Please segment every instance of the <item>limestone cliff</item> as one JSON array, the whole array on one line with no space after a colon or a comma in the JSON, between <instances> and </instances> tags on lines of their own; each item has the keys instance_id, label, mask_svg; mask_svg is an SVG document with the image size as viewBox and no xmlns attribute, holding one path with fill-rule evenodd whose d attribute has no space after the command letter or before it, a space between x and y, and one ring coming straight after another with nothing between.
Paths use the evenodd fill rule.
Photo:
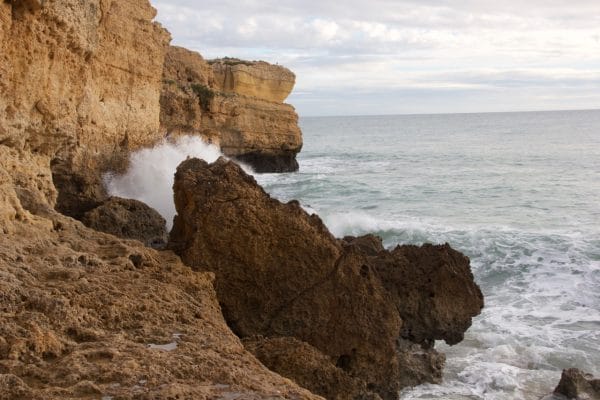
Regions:
<instances>
[{"instance_id":1,"label":"limestone cliff","mask_svg":"<svg viewBox=\"0 0 600 400\"><path fill-rule=\"evenodd\" d=\"M161 129L171 135L196 134L220 146L224 154L238 159L251 165L259 172L280 172L297 170L298 166L295 157L302 147L302 136L298 124L298 117L292 106L282 103L293 88L295 77L289 70L262 62L248 62L232 59L206 61L198 54L179 47L171 47L166 57L161 98Z\"/></svg>"},{"instance_id":2,"label":"limestone cliff","mask_svg":"<svg viewBox=\"0 0 600 400\"><path fill-rule=\"evenodd\" d=\"M40 155L52 162L60 192L59 209L76 214L80 211L73 208L91 208L94 198L101 195L102 187L91 172L107 168L123 167L119 156L130 150L155 143L159 138L159 96L164 56L171 36L159 24L151 22L157 13L146 0L123 1L109 0L15 0L0 2L0 143Z\"/></svg>"}]
</instances>

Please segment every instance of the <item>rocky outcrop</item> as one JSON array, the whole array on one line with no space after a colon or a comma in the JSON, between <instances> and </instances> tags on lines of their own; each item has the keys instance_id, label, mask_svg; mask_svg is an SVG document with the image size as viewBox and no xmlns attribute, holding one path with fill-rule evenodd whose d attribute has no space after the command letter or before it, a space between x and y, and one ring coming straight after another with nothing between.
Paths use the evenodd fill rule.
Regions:
<instances>
[{"instance_id":1,"label":"rocky outcrop","mask_svg":"<svg viewBox=\"0 0 600 400\"><path fill-rule=\"evenodd\" d=\"M563 371L560 382L554 391L554 394L558 396L563 396L568 399L585 400L600 400L600 379L594 379L592 375L583 372L577 369L568 369Z\"/></svg>"},{"instance_id":2,"label":"rocky outcrop","mask_svg":"<svg viewBox=\"0 0 600 400\"><path fill-rule=\"evenodd\" d=\"M145 247L137 241L125 240L87 228L79 222L56 213L51 206L57 194L44 183L51 183L49 166L38 166L33 156L0 146L0 399L23 400L114 398L125 399L271 399L275 398L316 400L320 398L268 370L251 355L226 325L213 287L214 275L209 272L194 272L171 252L159 252ZM28 195L22 196L16 193L22 190Z\"/></svg>"},{"instance_id":3,"label":"rocky outcrop","mask_svg":"<svg viewBox=\"0 0 600 400\"><path fill-rule=\"evenodd\" d=\"M291 92L295 84L295 75L288 69L280 66L276 66L260 61L248 61L232 58L227 58L209 61L214 73L216 88L225 93L233 93L241 95L248 96L276 103L283 103Z\"/></svg>"},{"instance_id":4,"label":"rocky outcrop","mask_svg":"<svg viewBox=\"0 0 600 400\"><path fill-rule=\"evenodd\" d=\"M481 292L473 280L468 259L448 246L399 247L389 253L375 237L335 239L316 215L308 215L296 201L284 204L272 198L235 164L221 159L211 165L195 158L183 162L177 170L174 188L177 214L170 238L170 247L181 256L185 263L197 269L215 272L217 293L226 319L233 331L241 337L263 336L268 338L291 337L306 343L327 357L333 367L341 369L348 377L358 380L358 385L385 399L395 399L400 388L426 382L440 382L444 357L433 349L433 340L442 339L451 344L457 343L483 305Z\"/></svg>"},{"instance_id":5,"label":"rocky outcrop","mask_svg":"<svg viewBox=\"0 0 600 400\"><path fill-rule=\"evenodd\" d=\"M155 210L144 203L133 199L126 199L115 197L111 197L100 206L84 214L82 221L85 225L95 230L111 234L122 238L139 240L147 246L155 248L162 248L167 244L168 236L165 219Z\"/></svg>"},{"instance_id":6,"label":"rocky outcrop","mask_svg":"<svg viewBox=\"0 0 600 400\"><path fill-rule=\"evenodd\" d=\"M164 56L171 36L153 20L156 13L147 0L118 1L112 0L92 0L83 2L79 0L49 1L14 0L1 2L0 9L0 143L44 157L52 164L59 194L58 207L61 211L78 216L97 204L104 195L98 172L104 169L119 169L125 166L128 151L157 142L161 137L159 126L159 97Z\"/></svg>"},{"instance_id":7,"label":"rocky outcrop","mask_svg":"<svg viewBox=\"0 0 600 400\"><path fill-rule=\"evenodd\" d=\"M171 47L166 57L161 98L161 128L170 135L195 134L214 144L218 144L225 155L236 158L250 165L258 172L282 172L298 170L298 165L295 157L302 147L302 136L298 124L298 117L292 106L281 103L293 88L294 76L289 70L262 62L245 62L231 59L212 62L212 66L198 54L178 47Z\"/></svg>"}]
</instances>

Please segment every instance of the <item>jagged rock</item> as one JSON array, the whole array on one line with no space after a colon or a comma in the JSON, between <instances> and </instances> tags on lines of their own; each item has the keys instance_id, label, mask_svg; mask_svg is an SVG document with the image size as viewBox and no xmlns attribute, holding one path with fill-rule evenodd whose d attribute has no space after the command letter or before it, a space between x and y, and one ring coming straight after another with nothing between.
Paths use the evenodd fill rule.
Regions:
<instances>
[{"instance_id":1,"label":"jagged rock","mask_svg":"<svg viewBox=\"0 0 600 400\"><path fill-rule=\"evenodd\" d=\"M283 376L291 379L303 387L330 400L346 400L350 399L373 400L381 400L379 396L369 391L363 381L352 377L342 369L334 365L331 359L309 344L290 337L280 337L276 338L250 338L243 340L244 346L271 370Z\"/></svg>"},{"instance_id":2,"label":"jagged rock","mask_svg":"<svg viewBox=\"0 0 600 400\"><path fill-rule=\"evenodd\" d=\"M23 155L8 151L0 145L0 224L10 228L0 232L0 400L39 400L116 398L127 400L174 399L216 399L220 398L317 400L321 398L268 370L251 355L225 324L213 286L214 274L193 271L171 252L158 252L132 240L124 240L87 228L79 222L56 213L49 206L46 212L36 216L24 208L14 190L18 186L28 188L37 201L51 203L54 195L42 185L50 180L50 168L39 168ZM33 184L39 173L39 186Z\"/></svg>"},{"instance_id":3,"label":"jagged rock","mask_svg":"<svg viewBox=\"0 0 600 400\"><path fill-rule=\"evenodd\" d=\"M155 248L162 248L166 245L168 237L165 219L155 210L146 204L140 201L132 199L126 199L115 197L111 197L100 206L88 212L83 216L82 221L86 226L101 232L109 233L122 238L139 240L147 246Z\"/></svg>"},{"instance_id":4,"label":"jagged rock","mask_svg":"<svg viewBox=\"0 0 600 400\"><path fill-rule=\"evenodd\" d=\"M561 380L558 385L554 390L554 394L564 396L568 399L585 400L600 400L600 379L594 379L592 375L583 372L577 369L567 369L562 372Z\"/></svg>"},{"instance_id":5,"label":"jagged rock","mask_svg":"<svg viewBox=\"0 0 600 400\"><path fill-rule=\"evenodd\" d=\"M238 65L227 65L225 61L214 62L212 68L198 53L172 46L166 56L161 97L161 129L170 135L195 134L212 143L219 145L224 154L244 162L260 172L286 172L298 170L298 164L295 157L302 147L302 135L298 125L298 117L293 107L282 102L293 87L293 74L283 67L260 63L236 61ZM233 79L232 67L248 79ZM226 79L222 73L230 77Z\"/></svg>"},{"instance_id":6,"label":"jagged rock","mask_svg":"<svg viewBox=\"0 0 600 400\"><path fill-rule=\"evenodd\" d=\"M439 382L444 358L433 349L433 340L441 338L454 345L483 306L482 297L470 271L468 259L446 246L400 247L391 252L385 251L375 237L335 239L316 215L309 216L296 201L285 204L273 199L236 164L222 158L212 164L196 159L185 160L177 170L174 187L177 214L170 238L170 247L180 254L185 263L197 269L215 271L217 292L227 322L239 336L292 337L307 343L330 358L337 367L385 399L396 399L399 388L426 382Z\"/></svg>"}]
</instances>

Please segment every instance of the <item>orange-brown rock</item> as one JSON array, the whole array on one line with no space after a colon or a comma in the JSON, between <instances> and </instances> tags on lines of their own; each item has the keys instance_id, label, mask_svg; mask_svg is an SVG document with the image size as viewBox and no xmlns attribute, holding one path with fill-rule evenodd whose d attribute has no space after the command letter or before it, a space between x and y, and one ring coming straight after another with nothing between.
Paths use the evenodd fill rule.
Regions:
<instances>
[{"instance_id":1,"label":"orange-brown rock","mask_svg":"<svg viewBox=\"0 0 600 400\"><path fill-rule=\"evenodd\" d=\"M60 191L58 207L67 212L83 200L83 208L94 206L93 196L102 196L102 188L97 176L99 170L123 166L127 151L155 143L160 139L159 120L159 97L164 56L171 36L153 20L156 13L147 0L119 1L113 0L67 1L13 0L1 2L0 10L0 143L46 157L53 166ZM81 198L70 200L79 194Z\"/></svg>"},{"instance_id":2,"label":"orange-brown rock","mask_svg":"<svg viewBox=\"0 0 600 400\"><path fill-rule=\"evenodd\" d=\"M215 77L216 88L221 91L227 93L233 93L256 98L272 102L283 103L291 92L295 84L295 75L288 69L278 65L274 65L261 61L248 61L232 58L224 58L210 61Z\"/></svg>"},{"instance_id":3,"label":"orange-brown rock","mask_svg":"<svg viewBox=\"0 0 600 400\"><path fill-rule=\"evenodd\" d=\"M184 265L174 253L154 251L133 240L125 240L89 229L80 223L41 206L50 205L55 194L41 183L49 182L50 170L39 167L26 156L0 145L0 213L2 228L0 237L0 400L93 399L107 398L124 399L207 399L230 398L251 400L280 398L316 400L320 398L265 368L243 346L224 321L213 286L214 274L207 272L197 272ZM24 208L15 191L21 188L29 190L28 200L35 199L37 215ZM40 175L39 186L30 184Z\"/></svg>"},{"instance_id":4,"label":"orange-brown rock","mask_svg":"<svg viewBox=\"0 0 600 400\"><path fill-rule=\"evenodd\" d=\"M293 107L282 103L282 90L289 92L293 86L293 74L283 67L260 63L238 64L248 71L254 71L255 81L249 80L239 86L226 84L214 71L232 67L221 62L215 62L212 68L199 54L177 47L171 47L166 57L161 98L161 129L171 135L194 134L220 146L225 155L236 158L251 165L257 172L280 172L297 170L298 166L295 157L302 147L302 136L298 124L298 117Z\"/></svg>"},{"instance_id":5,"label":"orange-brown rock","mask_svg":"<svg viewBox=\"0 0 600 400\"><path fill-rule=\"evenodd\" d=\"M442 338L453 344L483 306L481 294L470 273L469 260L445 246L399 249L387 253L371 238L336 240L316 215L309 216L296 201L284 204L272 198L235 164L221 159L211 165L195 158L183 162L177 170L174 188L177 214L169 243L187 264L199 270L216 272L216 288L226 320L238 336L292 337L307 343L330 358L333 364L364 384L368 390L386 399L395 399L401 387L440 380L444 357L433 350L433 339ZM419 315L410 314L414 304L433 306L430 311L421 306ZM403 333L418 328L419 337ZM413 290L413 283L417 283L418 290ZM470 301L465 310L459 309ZM462 292L454 290L462 285Z\"/></svg>"}]
</instances>

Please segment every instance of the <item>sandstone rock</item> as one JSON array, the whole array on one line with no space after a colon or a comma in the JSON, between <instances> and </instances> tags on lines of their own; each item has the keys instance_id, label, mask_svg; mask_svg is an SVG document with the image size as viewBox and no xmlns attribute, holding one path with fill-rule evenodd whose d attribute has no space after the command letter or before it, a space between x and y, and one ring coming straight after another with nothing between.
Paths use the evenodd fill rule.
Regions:
<instances>
[{"instance_id":1,"label":"sandstone rock","mask_svg":"<svg viewBox=\"0 0 600 400\"><path fill-rule=\"evenodd\" d=\"M298 117L293 107L284 103L266 87L266 83L255 86L248 82L245 87L246 91L227 90L219 80L211 67L199 54L177 47L171 47L166 58L163 79L163 89L161 95L161 129L171 135L181 135L190 134L199 135L211 143L218 144L225 155L236 158L250 165L258 172L284 172L297 170L298 166L295 157L302 147L302 136L298 124ZM256 76L263 76L265 82L269 82L276 87L282 86L284 81L293 84L288 71L281 67L269 66L265 63L257 63ZM225 68L224 64L217 62L213 66L216 70L219 64Z\"/></svg>"},{"instance_id":2,"label":"sandstone rock","mask_svg":"<svg viewBox=\"0 0 600 400\"><path fill-rule=\"evenodd\" d=\"M248 61L232 58L225 58L209 61L214 73L217 89L226 93L233 93L256 98L272 102L283 103L291 92L295 84L295 75L288 69L278 65L274 65L261 61Z\"/></svg>"},{"instance_id":3,"label":"sandstone rock","mask_svg":"<svg viewBox=\"0 0 600 400\"><path fill-rule=\"evenodd\" d=\"M554 391L555 394L564 396L569 399L586 400L600 400L600 379L592 379L594 377L577 369L567 369L563 371L560 382Z\"/></svg>"},{"instance_id":4,"label":"sandstone rock","mask_svg":"<svg viewBox=\"0 0 600 400\"><path fill-rule=\"evenodd\" d=\"M116 197L112 197L98 207L88 212L83 216L82 221L85 225L95 230L115 235L122 238L139 240L147 246L155 248L161 248L165 246L167 242L168 236L165 219L154 209L142 202L132 199L125 199Z\"/></svg>"},{"instance_id":5,"label":"sandstone rock","mask_svg":"<svg viewBox=\"0 0 600 400\"><path fill-rule=\"evenodd\" d=\"M35 215L24 209L15 193L11 164L20 160L14 153L5 151L0 159L0 216L6 216L5 210L12 210L5 221L11 229L0 234L0 399L12 400L117 398L122 399L212 399L221 398L252 399L320 399L292 382L268 370L246 351L240 341L228 328L222 316L213 286L214 274L205 272L195 272L183 265L178 257L170 252L157 252L138 243L91 230L80 223L50 210L42 215ZM30 182L28 169L19 172L14 182ZM49 173L47 168L40 183L47 181ZM42 198L45 191L41 184L38 194Z\"/></svg>"},{"instance_id":6,"label":"sandstone rock","mask_svg":"<svg viewBox=\"0 0 600 400\"><path fill-rule=\"evenodd\" d=\"M66 171L87 177L73 184L70 179L57 179L58 189L62 192L64 182L67 186L66 194L59 196L59 208L68 213L70 207L61 207L64 201L76 204L79 199L70 200L69 187L97 183L86 175L97 176L99 170L110 168L115 154L155 143L163 138L159 128L159 97L164 56L170 36L159 24L152 22L156 13L147 0L118 1L108 0L67 0L61 1L21 0L10 2L4 1L0 6L0 115L0 143L46 157L56 165L55 176ZM94 196L97 188L88 189L84 187L82 191Z\"/></svg>"},{"instance_id":7,"label":"sandstone rock","mask_svg":"<svg viewBox=\"0 0 600 400\"><path fill-rule=\"evenodd\" d=\"M482 306L481 294L471 275L467 259L447 246L401 247L391 252L385 251L376 237L335 239L316 215L309 216L296 201L283 204L269 197L259 185L238 166L221 158L211 165L195 158L183 162L177 170L174 188L177 214L170 238L170 247L180 254L185 263L199 270L216 272L216 288L225 317L235 333L242 337L264 336L268 338L291 337L307 343L328 357L338 367L370 391L386 399L395 399L400 387L427 382L440 382L444 357L433 350L433 341L440 337L452 344L458 341ZM415 306L422 314L414 313Z\"/></svg>"},{"instance_id":8,"label":"sandstone rock","mask_svg":"<svg viewBox=\"0 0 600 400\"><path fill-rule=\"evenodd\" d=\"M315 348L306 343L293 338L285 337L277 338L248 338L243 341L245 347L252 353L266 366L273 371L292 380L315 393L331 400L342 400L353 399L376 400L381 398L377 395L367 390L364 382L351 376L343 370L333 364L331 359Z\"/></svg>"}]
</instances>

